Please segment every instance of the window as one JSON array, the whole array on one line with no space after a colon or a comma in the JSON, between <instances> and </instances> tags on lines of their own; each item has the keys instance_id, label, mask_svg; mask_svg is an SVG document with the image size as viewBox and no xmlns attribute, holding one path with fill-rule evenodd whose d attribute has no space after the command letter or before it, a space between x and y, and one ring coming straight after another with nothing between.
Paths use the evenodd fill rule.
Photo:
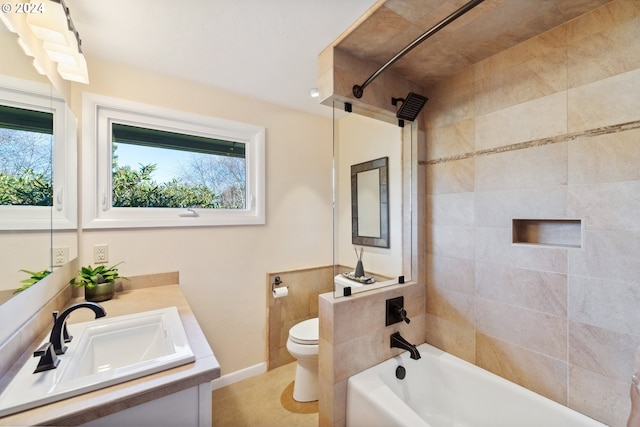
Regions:
<instances>
[{"instance_id":1,"label":"window","mask_svg":"<svg viewBox=\"0 0 640 427\"><path fill-rule=\"evenodd\" d=\"M264 145L265 131L263 127L234 122L85 93L83 103L83 134L88 136L83 145L83 185L89 198L84 205L84 227L89 228L264 224Z\"/></svg>"},{"instance_id":2,"label":"window","mask_svg":"<svg viewBox=\"0 0 640 427\"><path fill-rule=\"evenodd\" d=\"M0 229L23 230L62 229L76 229L75 192L76 171L75 123L63 100L52 96L50 86L28 81L2 76L0 80Z\"/></svg>"}]
</instances>

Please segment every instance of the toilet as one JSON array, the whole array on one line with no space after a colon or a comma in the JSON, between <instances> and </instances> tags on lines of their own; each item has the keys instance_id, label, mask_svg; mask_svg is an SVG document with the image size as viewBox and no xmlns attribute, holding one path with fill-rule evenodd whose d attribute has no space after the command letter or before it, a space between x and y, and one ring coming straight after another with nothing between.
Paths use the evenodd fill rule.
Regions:
<instances>
[{"instance_id":1,"label":"toilet","mask_svg":"<svg viewBox=\"0 0 640 427\"><path fill-rule=\"evenodd\" d=\"M299 402L309 402L318 400L318 354L319 322L317 317L300 322L289 329L289 337L286 344L288 352L297 360L296 372L294 385L293 398Z\"/></svg>"}]
</instances>

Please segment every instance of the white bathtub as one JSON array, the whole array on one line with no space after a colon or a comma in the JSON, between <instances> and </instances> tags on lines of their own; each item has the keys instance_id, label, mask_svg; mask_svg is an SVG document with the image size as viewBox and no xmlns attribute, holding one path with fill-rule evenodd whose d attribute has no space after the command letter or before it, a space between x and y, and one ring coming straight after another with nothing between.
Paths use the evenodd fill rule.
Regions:
<instances>
[{"instance_id":1,"label":"white bathtub","mask_svg":"<svg viewBox=\"0 0 640 427\"><path fill-rule=\"evenodd\" d=\"M346 426L351 427L388 427L395 426L418 427L570 427L605 426L601 423L454 356L427 344L423 344L418 347L422 357L418 360L412 360L406 352L353 376L348 379ZM405 380L396 379L396 369L400 364L406 369Z\"/></svg>"}]
</instances>

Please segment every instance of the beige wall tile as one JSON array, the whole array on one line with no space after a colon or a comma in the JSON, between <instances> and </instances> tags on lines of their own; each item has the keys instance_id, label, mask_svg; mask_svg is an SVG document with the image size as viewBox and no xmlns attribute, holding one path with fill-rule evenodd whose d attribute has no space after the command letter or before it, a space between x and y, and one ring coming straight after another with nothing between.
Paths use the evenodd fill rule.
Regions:
<instances>
[{"instance_id":1,"label":"beige wall tile","mask_svg":"<svg viewBox=\"0 0 640 427\"><path fill-rule=\"evenodd\" d=\"M604 279L600 279L571 275L568 278L568 292L569 319L575 321L589 324L614 332L639 335L638 325L640 325L640 283L636 282L620 282Z\"/></svg>"},{"instance_id":2,"label":"beige wall tile","mask_svg":"<svg viewBox=\"0 0 640 427\"><path fill-rule=\"evenodd\" d=\"M623 181L640 180L640 149L638 149L638 141L640 141L640 129L636 129L596 136L590 138L584 137L579 138L569 143L569 185Z\"/></svg>"},{"instance_id":3,"label":"beige wall tile","mask_svg":"<svg viewBox=\"0 0 640 427\"><path fill-rule=\"evenodd\" d=\"M459 292L470 294L475 294L475 264L473 260L432 255L428 255L425 265L427 287L433 287L439 289L448 289Z\"/></svg>"},{"instance_id":4,"label":"beige wall tile","mask_svg":"<svg viewBox=\"0 0 640 427\"><path fill-rule=\"evenodd\" d=\"M599 184L570 186L568 190L568 216L581 219L586 230L617 230L640 231L640 196L640 180L623 182Z\"/></svg>"},{"instance_id":5,"label":"beige wall tile","mask_svg":"<svg viewBox=\"0 0 640 427\"><path fill-rule=\"evenodd\" d=\"M474 158L469 158L456 161L427 165L425 172L426 186L426 194L437 194L461 192L468 192L474 190Z\"/></svg>"},{"instance_id":6,"label":"beige wall tile","mask_svg":"<svg viewBox=\"0 0 640 427\"><path fill-rule=\"evenodd\" d=\"M618 381L575 366L569 366L569 384L568 403L569 407L594 418L612 427L625 427L630 409L629 391L630 387L630 381Z\"/></svg>"},{"instance_id":7,"label":"beige wall tile","mask_svg":"<svg viewBox=\"0 0 640 427\"><path fill-rule=\"evenodd\" d=\"M432 315L426 314L426 342L471 363L475 363L475 350L476 346L475 339L475 328L466 324L464 325L446 320Z\"/></svg>"},{"instance_id":8,"label":"beige wall tile","mask_svg":"<svg viewBox=\"0 0 640 427\"><path fill-rule=\"evenodd\" d=\"M525 188L537 188L567 184L567 143L557 143L519 150L509 151L491 155L481 156L475 159L475 191L481 191L514 189Z\"/></svg>"},{"instance_id":9,"label":"beige wall tile","mask_svg":"<svg viewBox=\"0 0 640 427\"><path fill-rule=\"evenodd\" d=\"M426 196L426 224L461 226L473 226L474 222L474 193L466 192L468 193L450 193Z\"/></svg>"},{"instance_id":10,"label":"beige wall tile","mask_svg":"<svg viewBox=\"0 0 640 427\"><path fill-rule=\"evenodd\" d=\"M512 243L513 235L511 228L495 227L476 227L474 237L476 245L475 257L476 261L487 262L497 264L504 264L509 266L561 273L567 273L567 249L561 248Z\"/></svg>"},{"instance_id":11,"label":"beige wall tile","mask_svg":"<svg viewBox=\"0 0 640 427\"><path fill-rule=\"evenodd\" d=\"M488 191L478 191L474 193L474 209L476 226L489 227L511 227L514 219L534 219L567 218L567 186L560 185L558 186L542 186L535 188Z\"/></svg>"},{"instance_id":12,"label":"beige wall tile","mask_svg":"<svg viewBox=\"0 0 640 427\"><path fill-rule=\"evenodd\" d=\"M474 152L475 142L475 119L467 119L448 124L443 126L430 128L426 133L426 159L430 160Z\"/></svg>"},{"instance_id":13,"label":"beige wall tile","mask_svg":"<svg viewBox=\"0 0 640 427\"><path fill-rule=\"evenodd\" d=\"M476 337L476 354L477 365L481 367L560 403L566 404L567 389L566 385L567 367L563 361L548 357L543 355L480 333Z\"/></svg>"},{"instance_id":14,"label":"beige wall tile","mask_svg":"<svg viewBox=\"0 0 640 427\"><path fill-rule=\"evenodd\" d=\"M476 327L478 333L496 338L560 360L566 360L567 348L567 323L566 318L524 309L493 301L477 298L476 305Z\"/></svg>"},{"instance_id":15,"label":"beige wall tile","mask_svg":"<svg viewBox=\"0 0 640 427\"><path fill-rule=\"evenodd\" d=\"M640 344L640 335L631 335L576 322L569 322L569 363L619 381L629 381L632 373L636 350Z\"/></svg>"},{"instance_id":16,"label":"beige wall tile","mask_svg":"<svg viewBox=\"0 0 640 427\"><path fill-rule=\"evenodd\" d=\"M496 55L476 65L476 114L480 116L489 113L561 92L566 91L566 45L564 30L561 28L550 31Z\"/></svg>"},{"instance_id":17,"label":"beige wall tile","mask_svg":"<svg viewBox=\"0 0 640 427\"><path fill-rule=\"evenodd\" d=\"M640 14L636 17L613 27L604 27L601 32L595 33L575 41L568 46L568 65L569 87L576 87L640 68L640 56L638 52L637 40L640 39Z\"/></svg>"},{"instance_id":18,"label":"beige wall tile","mask_svg":"<svg viewBox=\"0 0 640 427\"><path fill-rule=\"evenodd\" d=\"M537 270L517 268L499 264L476 262L475 270L476 296L483 298L558 316L567 316L567 278L565 274Z\"/></svg>"},{"instance_id":19,"label":"beige wall tile","mask_svg":"<svg viewBox=\"0 0 640 427\"><path fill-rule=\"evenodd\" d=\"M640 119L640 69L636 69L601 80L570 89L568 93L568 131L573 132L634 121Z\"/></svg>"},{"instance_id":20,"label":"beige wall tile","mask_svg":"<svg viewBox=\"0 0 640 427\"><path fill-rule=\"evenodd\" d=\"M569 44L578 44L581 40L598 33L610 31L618 27L623 26L629 21L635 20L636 17L640 16L640 5L637 1L631 0L622 0L620 1L614 1L602 7L596 9L591 12L571 21L564 25L567 32L567 37Z\"/></svg>"},{"instance_id":21,"label":"beige wall tile","mask_svg":"<svg viewBox=\"0 0 640 427\"><path fill-rule=\"evenodd\" d=\"M475 315L474 302L473 296L446 289L430 286L427 288L426 301L426 310L427 314L458 324L465 327L473 327Z\"/></svg>"},{"instance_id":22,"label":"beige wall tile","mask_svg":"<svg viewBox=\"0 0 640 427\"><path fill-rule=\"evenodd\" d=\"M583 250L569 250L569 256L568 273L576 275L618 281L637 283L640 273L640 232L626 230L624 231L584 231Z\"/></svg>"},{"instance_id":23,"label":"beige wall tile","mask_svg":"<svg viewBox=\"0 0 640 427\"><path fill-rule=\"evenodd\" d=\"M475 122L475 150L484 150L539 139L560 135L566 133L567 127L567 99L565 91L554 93L544 97L534 99L477 116Z\"/></svg>"},{"instance_id":24,"label":"beige wall tile","mask_svg":"<svg viewBox=\"0 0 640 427\"><path fill-rule=\"evenodd\" d=\"M443 226L433 226L428 227L429 233L425 239L428 250L427 254L466 259L470 260L474 258L474 231L473 227Z\"/></svg>"},{"instance_id":25,"label":"beige wall tile","mask_svg":"<svg viewBox=\"0 0 640 427\"><path fill-rule=\"evenodd\" d=\"M434 87L427 88L425 96L429 97L429 101L428 105L425 109L425 121L427 129L446 126L473 118L475 114L475 99L474 94L475 90L474 73L473 69L469 68Z\"/></svg>"}]
</instances>

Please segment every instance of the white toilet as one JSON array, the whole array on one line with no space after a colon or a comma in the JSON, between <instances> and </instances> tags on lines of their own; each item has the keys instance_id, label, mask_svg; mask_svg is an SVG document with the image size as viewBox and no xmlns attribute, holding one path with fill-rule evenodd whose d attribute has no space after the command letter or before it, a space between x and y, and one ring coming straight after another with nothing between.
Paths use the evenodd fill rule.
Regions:
<instances>
[{"instance_id":1,"label":"white toilet","mask_svg":"<svg viewBox=\"0 0 640 427\"><path fill-rule=\"evenodd\" d=\"M318 353L319 323L318 318L313 318L301 322L293 326L289 331L289 337L287 341L287 349L291 355L297 359L296 373L294 386L293 399L299 402L309 402L318 400Z\"/></svg>"}]
</instances>

